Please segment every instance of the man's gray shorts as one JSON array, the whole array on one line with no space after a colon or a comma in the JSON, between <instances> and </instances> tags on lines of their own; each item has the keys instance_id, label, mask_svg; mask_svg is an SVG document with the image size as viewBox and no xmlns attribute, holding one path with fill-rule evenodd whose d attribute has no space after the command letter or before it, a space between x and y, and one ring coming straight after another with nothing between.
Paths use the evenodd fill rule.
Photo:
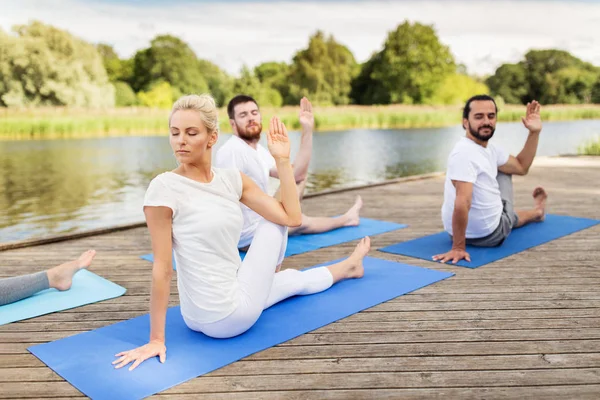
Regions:
<instances>
[{"instance_id":1,"label":"man's gray shorts","mask_svg":"<svg viewBox=\"0 0 600 400\"><path fill-rule=\"evenodd\" d=\"M466 239L466 244L481 247L493 247L501 245L518 223L518 216L514 210L513 193L512 176L498 171L497 179L503 204L503 210L498 227L489 235L481 238L476 238Z\"/></svg>"}]
</instances>

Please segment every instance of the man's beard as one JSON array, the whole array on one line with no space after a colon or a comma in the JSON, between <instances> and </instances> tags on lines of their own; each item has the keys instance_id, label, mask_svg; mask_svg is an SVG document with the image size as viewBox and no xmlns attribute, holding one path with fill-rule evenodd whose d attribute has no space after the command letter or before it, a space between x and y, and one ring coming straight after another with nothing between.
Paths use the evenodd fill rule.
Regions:
<instances>
[{"instance_id":1,"label":"man's beard","mask_svg":"<svg viewBox=\"0 0 600 400\"><path fill-rule=\"evenodd\" d=\"M241 127L236 123L237 131L240 138L247 141L252 141L259 140L262 130L262 125L260 122L251 126Z\"/></svg>"},{"instance_id":2,"label":"man's beard","mask_svg":"<svg viewBox=\"0 0 600 400\"><path fill-rule=\"evenodd\" d=\"M493 136L495 132L495 128L489 125L485 125L476 130L473 129L470 124L468 124L468 128L471 135L477 139L481 141L486 142L490 140ZM486 128L490 129L490 131L489 135L485 136L479 133L479 132L484 129Z\"/></svg>"}]
</instances>

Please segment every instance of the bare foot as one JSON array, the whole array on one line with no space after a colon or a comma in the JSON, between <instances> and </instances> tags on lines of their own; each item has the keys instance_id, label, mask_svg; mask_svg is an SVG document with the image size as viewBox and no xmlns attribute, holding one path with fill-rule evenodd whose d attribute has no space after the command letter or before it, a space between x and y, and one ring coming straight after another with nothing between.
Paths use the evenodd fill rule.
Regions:
<instances>
[{"instance_id":1,"label":"bare foot","mask_svg":"<svg viewBox=\"0 0 600 400\"><path fill-rule=\"evenodd\" d=\"M545 218L545 211L546 203L548 195L542 187L538 187L534 189L533 193L535 209L540 213L535 221L543 221Z\"/></svg>"},{"instance_id":2,"label":"bare foot","mask_svg":"<svg viewBox=\"0 0 600 400\"><path fill-rule=\"evenodd\" d=\"M344 226L358 226L360 222L360 211L363 205L363 202L361 196L357 196L354 204L344 215L346 219Z\"/></svg>"},{"instance_id":3,"label":"bare foot","mask_svg":"<svg viewBox=\"0 0 600 400\"><path fill-rule=\"evenodd\" d=\"M353 252L349 257L348 260L350 264L346 277L349 278L359 278L363 277L364 273L363 260L370 250L370 237L366 236L365 238L361 239Z\"/></svg>"},{"instance_id":4,"label":"bare foot","mask_svg":"<svg viewBox=\"0 0 600 400\"><path fill-rule=\"evenodd\" d=\"M72 279L75 273L81 269L89 267L96 254L96 250L89 250L81 254L79 258L50 269L47 272L50 287L62 291L70 289L72 283Z\"/></svg>"}]
</instances>

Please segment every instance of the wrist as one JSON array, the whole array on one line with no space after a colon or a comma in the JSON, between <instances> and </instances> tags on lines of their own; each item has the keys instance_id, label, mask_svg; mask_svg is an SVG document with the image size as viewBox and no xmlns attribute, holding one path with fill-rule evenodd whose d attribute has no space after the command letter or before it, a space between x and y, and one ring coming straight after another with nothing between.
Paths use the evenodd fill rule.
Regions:
<instances>
[{"instance_id":1,"label":"wrist","mask_svg":"<svg viewBox=\"0 0 600 400\"><path fill-rule=\"evenodd\" d=\"M310 124L302 125L301 123L301 132L304 133L309 133L313 131L314 127L314 125L308 125Z\"/></svg>"},{"instance_id":2,"label":"wrist","mask_svg":"<svg viewBox=\"0 0 600 400\"><path fill-rule=\"evenodd\" d=\"M289 156L287 157L274 157L276 164L285 164L290 163L290 158Z\"/></svg>"},{"instance_id":3,"label":"wrist","mask_svg":"<svg viewBox=\"0 0 600 400\"><path fill-rule=\"evenodd\" d=\"M151 334L149 342L153 343L159 343L164 344L165 342L164 336L162 337L156 336L152 336Z\"/></svg>"}]
</instances>

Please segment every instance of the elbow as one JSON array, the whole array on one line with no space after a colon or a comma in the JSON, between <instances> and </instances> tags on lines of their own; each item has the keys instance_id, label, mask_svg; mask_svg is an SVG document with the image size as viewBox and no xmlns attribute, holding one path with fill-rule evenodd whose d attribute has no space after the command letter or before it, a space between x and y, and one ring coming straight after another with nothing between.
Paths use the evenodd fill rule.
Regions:
<instances>
[{"instance_id":1,"label":"elbow","mask_svg":"<svg viewBox=\"0 0 600 400\"><path fill-rule=\"evenodd\" d=\"M527 175L529 171L529 167L527 168L523 168L516 174L522 176L523 176Z\"/></svg>"},{"instance_id":2,"label":"elbow","mask_svg":"<svg viewBox=\"0 0 600 400\"><path fill-rule=\"evenodd\" d=\"M288 220L287 226L290 227L294 227L292 228L298 227L302 225L302 214L300 214L297 216L289 217Z\"/></svg>"},{"instance_id":3,"label":"elbow","mask_svg":"<svg viewBox=\"0 0 600 400\"><path fill-rule=\"evenodd\" d=\"M472 200L471 198L457 198L455 202L455 211L466 211L470 210L471 206Z\"/></svg>"},{"instance_id":4,"label":"elbow","mask_svg":"<svg viewBox=\"0 0 600 400\"><path fill-rule=\"evenodd\" d=\"M153 282L158 283L170 282L172 278L173 274L173 269L171 263L162 263L159 265L155 264L153 268L152 275Z\"/></svg>"}]
</instances>

